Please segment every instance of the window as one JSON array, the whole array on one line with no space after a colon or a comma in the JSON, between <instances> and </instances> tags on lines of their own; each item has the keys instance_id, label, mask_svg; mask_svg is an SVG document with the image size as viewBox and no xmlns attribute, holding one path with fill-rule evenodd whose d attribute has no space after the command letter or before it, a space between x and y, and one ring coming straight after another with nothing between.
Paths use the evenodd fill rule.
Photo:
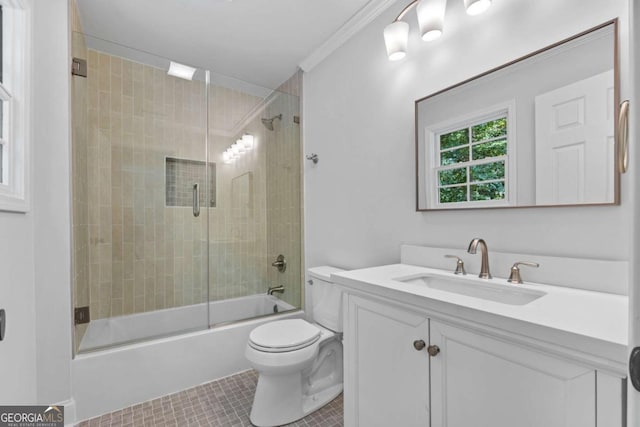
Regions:
<instances>
[{"instance_id":1,"label":"window","mask_svg":"<svg viewBox=\"0 0 640 427\"><path fill-rule=\"evenodd\" d=\"M511 173L514 165L514 148L510 141L512 122L509 106L489 113L471 115L470 118L460 118L430 130L432 175L432 207L462 207L497 206L510 204L510 190L516 175Z\"/></svg>"},{"instance_id":2,"label":"window","mask_svg":"<svg viewBox=\"0 0 640 427\"><path fill-rule=\"evenodd\" d=\"M28 47L28 10L23 6L27 3L20 0L0 0L0 210L24 212L28 211L28 181L28 160L27 118L28 110L27 100L28 78L27 69Z\"/></svg>"}]
</instances>

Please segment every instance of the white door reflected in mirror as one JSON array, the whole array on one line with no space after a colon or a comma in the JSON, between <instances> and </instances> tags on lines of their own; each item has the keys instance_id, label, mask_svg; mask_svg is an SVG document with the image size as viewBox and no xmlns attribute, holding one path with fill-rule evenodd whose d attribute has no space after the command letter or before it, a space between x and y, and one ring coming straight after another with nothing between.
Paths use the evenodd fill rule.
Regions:
<instances>
[{"instance_id":1,"label":"white door reflected in mirror","mask_svg":"<svg viewBox=\"0 0 640 427\"><path fill-rule=\"evenodd\" d=\"M614 199L614 141L613 92L614 80L613 71L611 70L535 97L536 195L536 204L612 203Z\"/></svg>"}]
</instances>

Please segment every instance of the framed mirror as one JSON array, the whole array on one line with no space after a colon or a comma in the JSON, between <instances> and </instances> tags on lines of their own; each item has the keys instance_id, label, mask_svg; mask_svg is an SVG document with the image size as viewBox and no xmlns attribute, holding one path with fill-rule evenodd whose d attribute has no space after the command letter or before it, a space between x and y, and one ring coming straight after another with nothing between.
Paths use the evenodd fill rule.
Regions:
<instances>
[{"instance_id":1,"label":"framed mirror","mask_svg":"<svg viewBox=\"0 0 640 427\"><path fill-rule=\"evenodd\" d=\"M619 94L617 39L617 19L587 31L416 101L415 105L416 125L417 211L452 209L619 204L619 174L616 167L616 121L618 116Z\"/></svg>"}]
</instances>

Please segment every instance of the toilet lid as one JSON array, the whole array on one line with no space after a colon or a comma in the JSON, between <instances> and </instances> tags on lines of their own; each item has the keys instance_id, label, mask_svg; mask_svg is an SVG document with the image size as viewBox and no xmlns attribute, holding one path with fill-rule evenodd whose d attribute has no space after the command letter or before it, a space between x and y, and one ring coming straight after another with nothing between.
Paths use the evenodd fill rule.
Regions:
<instances>
[{"instance_id":1,"label":"toilet lid","mask_svg":"<svg viewBox=\"0 0 640 427\"><path fill-rule=\"evenodd\" d=\"M291 351L305 347L311 344L319 339L321 332L317 327L301 319L288 319L268 323L255 328L250 334L249 340L252 347L265 351L279 352L284 351Z\"/></svg>"}]
</instances>

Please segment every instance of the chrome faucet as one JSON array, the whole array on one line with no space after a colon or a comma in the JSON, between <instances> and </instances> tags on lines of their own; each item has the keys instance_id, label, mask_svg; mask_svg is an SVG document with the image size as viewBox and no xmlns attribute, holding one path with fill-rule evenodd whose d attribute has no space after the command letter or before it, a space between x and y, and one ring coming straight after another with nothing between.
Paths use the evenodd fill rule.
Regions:
<instances>
[{"instance_id":1,"label":"chrome faucet","mask_svg":"<svg viewBox=\"0 0 640 427\"><path fill-rule=\"evenodd\" d=\"M488 249L486 243L483 239L479 238L474 238L470 243L468 249L468 253L472 254L476 254L477 247L480 245L481 253L481 267L479 275L479 278L486 279L491 279L492 277L490 273L489 263L488 256Z\"/></svg>"},{"instance_id":2,"label":"chrome faucet","mask_svg":"<svg viewBox=\"0 0 640 427\"><path fill-rule=\"evenodd\" d=\"M268 295L272 295L275 293L280 293L280 294L284 293L285 290L283 285L279 285L281 286L271 287L269 287L267 293Z\"/></svg>"}]
</instances>

